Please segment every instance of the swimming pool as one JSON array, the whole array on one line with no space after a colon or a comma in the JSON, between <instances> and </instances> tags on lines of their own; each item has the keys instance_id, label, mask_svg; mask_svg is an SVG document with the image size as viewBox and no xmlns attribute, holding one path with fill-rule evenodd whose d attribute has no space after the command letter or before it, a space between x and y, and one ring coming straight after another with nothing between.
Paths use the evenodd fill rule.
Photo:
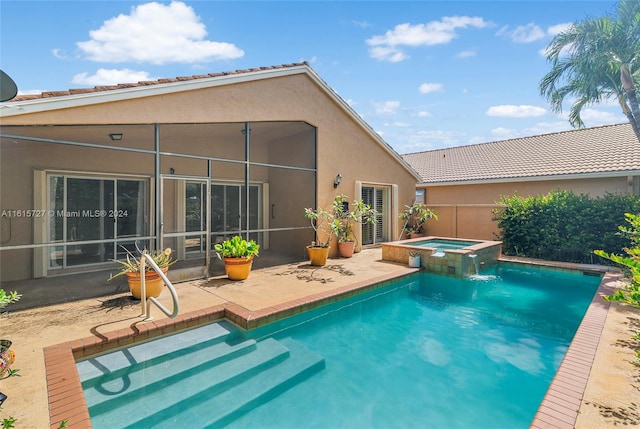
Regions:
<instances>
[{"instance_id":1,"label":"swimming pool","mask_svg":"<svg viewBox=\"0 0 640 429\"><path fill-rule=\"evenodd\" d=\"M163 339L166 354L179 357L176 361L146 360L144 348L132 348L78 363L94 427L150 427L148 422L133 423L146 414L155 416L153 427L172 427L184 420L192 427L203 427L216 418L232 427L415 427L418 421L432 427L528 427L601 278L536 269L524 269L501 265L480 278L460 279L423 274L415 275L381 289L249 332L234 330L222 341L200 341L191 349L194 338L176 336ZM265 393L270 402L246 412L265 398L254 399L258 388L243 390L246 404L235 402L240 396L238 386L262 373L267 380L281 375L280 364L296 359L300 370L292 381ZM224 368L226 375L238 370L237 356L248 356L261 347L272 356L270 361L211 390L206 387L219 377L214 367ZM210 346L229 348L229 356L220 359ZM198 390L181 399L186 384L197 386ZM87 374L101 375L109 369L116 377L87 378ZM138 378L149 385L135 391ZM181 367L193 364L205 373ZM162 385L177 387L176 391L163 391ZM220 411L232 411L228 417L221 416ZM219 414L208 417L207 410ZM91 404L106 399L100 406Z\"/></svg>"}]
</instances>

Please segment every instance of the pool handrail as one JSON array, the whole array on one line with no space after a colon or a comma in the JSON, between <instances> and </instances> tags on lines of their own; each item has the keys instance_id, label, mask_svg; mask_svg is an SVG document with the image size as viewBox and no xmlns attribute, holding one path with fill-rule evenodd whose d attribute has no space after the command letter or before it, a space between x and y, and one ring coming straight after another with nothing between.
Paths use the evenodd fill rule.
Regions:
<instances>
[{"instance_id":1,"label":"pool handrail","mask_svg":"<svg viewBox=\"0 0 640 429\"><path fill-rule=\"evenodd\" d=\"M179 303L177 293L174 287L164 273L149 254L143 253L141 256L139 266L139 272L144 274L146 261L148 261L153 270L158 274L168 288L172 296L173 304L173 311L171 312L164 307L155 297L146 298L146 290L145 275L140 275L141 283L141 297L142 313L139 317L143 318L144 321L152 321L150 304L152 303L156 305L164 314L170 318L174 318L177 316L179 309Z\"/></svg>"}]
</instances>

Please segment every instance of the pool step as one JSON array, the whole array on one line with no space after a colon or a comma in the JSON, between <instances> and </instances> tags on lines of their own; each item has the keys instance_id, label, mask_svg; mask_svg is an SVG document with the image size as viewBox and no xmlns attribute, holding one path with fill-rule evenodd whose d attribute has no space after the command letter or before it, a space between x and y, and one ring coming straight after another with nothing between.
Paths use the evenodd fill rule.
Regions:
<instances>
[{"instance_id":1,"label":"pool step","mask_svg":"<svg viewBox=\"0 0 640 429\"><path fill-rule=\"evenodd\" d=\"M221 357L215 348L205 349L184 357L178 355L164 366L156 366L147 371L135 371L130 375L85 389L85 395L91 416L111 415L113 407L123 407L131 411L130 419L134 421L141 417L152 414L159 409L169 406L173 401L167 403L167 398L173 396L172 390L192 392L199 392L210 386L221 390L238 379L250 377L251 373L285 358L286 348L272 341L261 345L259 350L254 340L249 340L241 344L241 353L232 353L232 358L228 358L226 353Z\"/></svg>"},{"instance_id":2,"label":"pool step","mask_svg":"<svg viewBox=\"0 0 640 429\"><path fill-rule=\"evenodd\" d=\"M138 429L151 427L155 429L183 427L187 421L189 426L194 428L217 427L223 427L248 412L275 397L326 367L324 360L320 355L310 351L303 346L291 339L283 339L278 342L288 349L288 358L268 369L254 373L251 377L235 385L221 391L213 387L187 398L127 427L129 429ZM260 341L259 347L264 343Z\"/></svg>"},{"instance_id":3,"label":"pool step","mask_svg":"<svg viewBox=\"0 0 640 429\"><path fill-rule=\"evenodd\" d=\"M185 350L191 347L190 352L196 352L201 349L213 346L223 349L228 346L233 347L240 337L238 328L226 321L222 321L157 339L152 341L129 347L123 350L102 355L79 362L76 364L84 389L97 383L103 383L129 375L134 372L156 365L162 365L180 353L186 354Z\"/></svg>"},{"instance_id":4,"label":"pool step","mask_svg":"<svg viewBox=\"0 0 640 429\"><path fill-rule=\"evenodd\" d=\"M202 416L203 421L230 421L268 398L276 395L324 367L324 359L289 339L279 341L268 339L259 342L242 339L232 324L230 330L225 325L193 332L183 333L146 344L147 349L154 350L157 354L138 345L79 363L78 368L81 377L94 428L129 427L133 428L178 427L186 420L191 425L194 413ZM197 347L186 350L190 342ZM186 391L190 395L181 400ZM172 425L162 426L171 421Z\"/></svg>"}]
</instances>

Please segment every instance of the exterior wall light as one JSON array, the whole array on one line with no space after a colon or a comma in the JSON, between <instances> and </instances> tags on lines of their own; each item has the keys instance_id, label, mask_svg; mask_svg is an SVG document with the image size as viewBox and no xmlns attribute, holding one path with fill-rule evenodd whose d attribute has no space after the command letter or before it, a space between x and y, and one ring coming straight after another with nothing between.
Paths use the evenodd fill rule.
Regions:
<instances>
[{"instance_id":1,"label":"exterior wall light","mask_svg":"<svg viewBox=\"0 0 640 429\"><path fill-rule=\"evenodd\" d=\"M111 133L110 135L109 133L109 138L113 141L118 141L122 140L123 136L123 134L121 133Z\"/></svg>"},{"instance_id":2,"label":"exterior wall light","mask_svg":"<svg viewBox=\"0 0 640 429\"><path fill-rule=\"evenodd\" d=\"M342 177L340 173L338 173L335 180L333 184L334 188L337 188L340 184L342 180Z\"/></svg>"}]
</instances>

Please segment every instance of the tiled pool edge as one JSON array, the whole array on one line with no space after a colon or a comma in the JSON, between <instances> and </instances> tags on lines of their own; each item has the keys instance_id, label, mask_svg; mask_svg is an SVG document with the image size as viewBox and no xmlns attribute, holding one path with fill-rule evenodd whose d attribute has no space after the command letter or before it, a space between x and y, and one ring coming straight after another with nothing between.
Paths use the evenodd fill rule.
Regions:
<instances>
[{"instance_id":1,"label":"tiled pool edge","mask_svg":"<svg viewBox=\"0 0 640 429\"><path fill-rule=\"evenodd\" d=\"M603 279L588 308L564 357L530 426L531 429L573 429L576 423L593 364L605 324L610 305L608 301L603 300L604 296L609 295L613 292L620 277L620 273L608 272L604 274Z\"/></svg>"},{"instance_id":2,"label":"tiled pool edge","mask_svg":"<svg viewBox=\"0 0 640 429\"><path fill-rule=\"evenodd\" d=\"M87 337L46 347L43 349L45 366L49 411L50 429L57 429L62 421L68 420L68 427L75 429L92 429L91 422L79 376L76 367L76 359L82 358L126 346L138 341L143 341L225 318L246 329L250 329L351 296L366 290L382 287L390 281L405 274L392 273L327 291L256 311L252 311L232 302L179 315L174 319L160 319L148 322L141 322L129 327L94 336Z\"/></svg>"}]
</instances>

